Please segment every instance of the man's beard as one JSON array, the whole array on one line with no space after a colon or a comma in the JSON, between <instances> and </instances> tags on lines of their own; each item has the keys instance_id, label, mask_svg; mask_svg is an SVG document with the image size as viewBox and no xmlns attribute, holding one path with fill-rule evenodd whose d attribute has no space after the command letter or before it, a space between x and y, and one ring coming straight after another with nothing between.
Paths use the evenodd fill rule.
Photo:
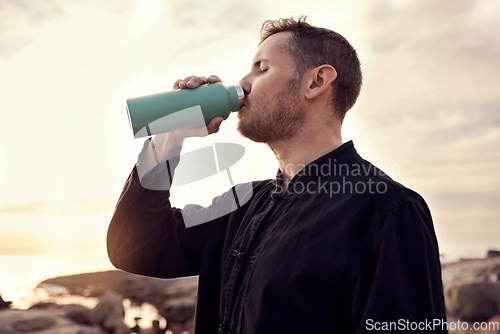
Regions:
<instances>
[{"instance_id":1,"label":"man's beard","mask_svg":"<svg viewBox=\"0 0 500 334\"><path fill-rule=\"evenodd\" d=\"M238 125L238 131L244 136L256 142L260 142L268 144L288 139L294 136L302 126L303 120L305 115L303 107L300 102L299 91L299 83L297 78L291 78L285 88L271 96L266 100L252 101L248 113L244 116L238 115L239 120Z\"/></svg>"}]
</instances>

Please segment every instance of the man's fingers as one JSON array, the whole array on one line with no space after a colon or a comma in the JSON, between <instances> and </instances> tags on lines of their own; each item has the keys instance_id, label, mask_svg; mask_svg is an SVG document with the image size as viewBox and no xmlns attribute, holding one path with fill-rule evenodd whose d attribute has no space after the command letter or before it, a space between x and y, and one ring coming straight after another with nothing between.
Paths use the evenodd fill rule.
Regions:
<instances>
[{"instance_id":1,"label":"man's fingers","mask_svg":"<svg viewBox=\"0 0 500 334\"><path fill-rule=\"evenodd\" d=\"M186 86L189 88L195 88L203 84L205 84L207 83L207 79L204 77L194 77L187 81Z\"/></svg>"},{"instance_id":2,"label":"man's fingers","mask_svg":"<svg viewBox=\"0 0 500 334\"><path fill-rule=\"evenodd\" d=\"M209 134L210 134L218 132L221 124L224 119L223 117L216 117L212 119L207 126L208 135Z\"/></svg>"},{"instance_id":3,"label":"man's fingers","mask_svg":"<svg viewBox=\"0 0 500 334\"><path fill-rule=\"evenodd\" d=\"M179 83L179 88L183 89L186 88L186 84L190 79L194 77L195 76L189 76L183 79L177 80L179 81L178 85Z\"/></svg>"},{"instance_id":4,"label":"man's fingers","mask_svg":"<svg viewBox=\"0 0 500 334\"><path fill-rule=\"evenodd\" d=\"M214 75L212 75L207 78L200 76L196 76L192 75L194 76L189 76L183 79L180 79L176 80L173 86L173 89L183 89L187 88L192 89L197 87L203 84L210 83L218 82L222 82L220 78Z\"/></svg>"},{"instance_id":5,"label":"man's fingers","mask_svg":"<svg viewBox=\"0 0 500 334\"><path fill-rule=\"evenodd\" d=\"M222 81L218 76L214 75L209 75L211 76L207 77L207 82L210 83L218 82L222 82Z\"/></svg>"},{"instance_id":6,"label":"man's fingers","mask_svg":"<svg viewBox=\"0 0 500 334\"><path fill-rule=\"evenodd\" d=\"M183 89L188 88L192 89L197 87L203 84L207 83L207 79L205 77L189 76L179 82L179 88Z\"/></svg>"},{"instance_id":7,"label":"man's fingers","mask_svg":"<svg viewBox=\"0 0 500 334\"><path fill-rule=\"evenodd\" d=\"M177 79L174 84L173 87L174 90L179 89L180 89L180 82L183 80L181 79Z\"/></svg>"},{"instance_id":8,"label":"man's fingers","mask_svg":"<svg viewBox=\"0 0 500 334\"><path fill-rule=\"evenodd\" d=\"M179 84L179 87L182 89L188 88L187 83L189 81L193 78L195 77L193 76L188 76L190 77L186 77L186 78L181 80Z\"/></svg>"}]
</instances>

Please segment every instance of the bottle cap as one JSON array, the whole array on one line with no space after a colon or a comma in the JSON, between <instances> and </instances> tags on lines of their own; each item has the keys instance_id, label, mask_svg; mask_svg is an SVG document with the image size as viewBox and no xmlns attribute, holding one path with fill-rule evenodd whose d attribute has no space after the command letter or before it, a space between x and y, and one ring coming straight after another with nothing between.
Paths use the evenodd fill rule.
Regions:
<instances>
[{"instance_id":1,"label":"bottle cap","mask_svg":"<svg viewBox=\"0 0 500 334\"><path fill-rule=\"evenodd\" d=\"M243 100L245 96L245 93L241 85L239 84L235 84L234 86L238 95L239 104L240 108L243 103Z\"/></svg>"}]
</instances>

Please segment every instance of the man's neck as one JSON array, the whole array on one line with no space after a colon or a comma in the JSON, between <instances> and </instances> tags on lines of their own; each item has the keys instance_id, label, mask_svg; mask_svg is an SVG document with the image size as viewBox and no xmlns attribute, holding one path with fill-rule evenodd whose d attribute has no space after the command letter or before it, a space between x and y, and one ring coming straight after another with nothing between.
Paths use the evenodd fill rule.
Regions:
<instances>
[{"instance_id":1,"label":"man's neck","mask_svg":"<svg viewBox=\"0 0 500 334\"><path fill-rule=\"evenodd\" d=\"M286 191L288 184L297 173L304 167L315 160L342 145L340 128L336 131L331 131L327 132L321 131L310 131L304 130L292 138L285 141L275 142L268 145L274 153L278 161L280 169L283 175L283 191Z\"/></svg>"}]
</instances>

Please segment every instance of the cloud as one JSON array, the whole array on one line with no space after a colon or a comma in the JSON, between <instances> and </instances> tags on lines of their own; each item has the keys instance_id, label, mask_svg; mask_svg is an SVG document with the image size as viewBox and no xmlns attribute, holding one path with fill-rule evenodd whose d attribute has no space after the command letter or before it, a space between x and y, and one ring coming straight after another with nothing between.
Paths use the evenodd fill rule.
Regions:
<instances>
[{"instance_id":1,"label":"cloud","mask_svg":"<svg viewBox=\"0 0 500 334\"><path fill-rule=\"evenodd\" d=\"M74 200L59 203L57 202L32 202L15 205L5 205L0 208L0 215L11 214L47 215L60 214L91 213L100 213L109 211L114 205L113 203L105 201L101 202L94 201Z\"/></svg>"},{"instance_id":2,"label":"cloud","mask_svg":"<svg viewBox=\"0 0 500 334\"><path fill-rule=\"evenodd\" d=\"M423 141L432 140L443 144L465 136L488 136L490 131L500 130L500 104L498 100L500 65L498 58L500 51L500 21L490 13L493 7L500 11L500 3L468 0L449 1L445 0L420 0L397 6L388 2L374 2L365 21L370 32L368 37L369 55L365 60L365 72L369 89L366 93L375 111L366 115L368 120L382 126L392 128L406 124L413 131L417 131Z\"/></svg>"},{"instance_id":3,"label":"cloud","mask_svg":"<svg viewBox=\"0 0 500 334\"><path fill-rule=\"evenodd\" d=\"M451 67L472 61L480 61L479 66L483 66L485 63L499 70L500 66L496 60L500 46L500 38L497 33L500 24L496 18L485 15L483 9L485 1L464 0L449 1L443 0L419 0L402 7L391 7L388 2L376 2L368 17L369 22L375 29L375 35L372 39L372 48L379 52L388 52L398 50L411 54L416 58L424 57L425 62L429 65ZM496 5L496 10L500 9L500 5Z\"/></svg>"},{"instance_id":4,"label":"cloud","mask_svg":"<svg viewBox=\"0 0 500 334\"><path fill-rule=\"evenodd\" d=\"M356 116L370 140L370 144L383 160L396 161L400 167L401 174L394 177L409 187L424 195L433 213L440 240L448 251L481 249L486 241L495 246L500 232L496 227L500 214L496 208L500 194L500 152L497 147L500 140L500 103L498 99L500 68L498 57L500 53L500 21L495 17L500 9L500 2L467 0L410 0L398 2L372 2L364 22L367 33L367 48L360 54L366 79ZM469 237L474 230L475 239Z\"/></svg>"},{"instance_id":5,"label":"cloud","mask_svg":"<svg viewBox=\"0 0 500 334\"><path fill-rule=\"evenodd\" d=\"M0 57L9 58L13 56L19 52L32 41L31 34L28 32L29 28L35 28L41 25L50 19L54 19L62 16L64 12L62 6L56 2L48 0L37 1L36 6L30 5L29 0L0 0Z\"/></svg>"},{"instance_id":6,"label":"cloud","mask_svg":"<svg viewBox=\"0 0 500 334\"><path fill-rule=\"evenodd\" d=\"M2 235L0 238L1 241L0 246L0 256L9 255L22 255L37 254L46 253L49 247L46 245L50 245L52 242L46 238L27 232L20 232L2 231Z\"/></svg>"},{"instance_id":7,"label":"cloud","mask_svg":"<svg viewBox=\"0 0 500 334\"><path fill-rule=\"evenodd\" d=\"M245 48L254 35L257 38L260 27L266 16L265 7L260 4L260 0L241 2L237 2L230 0L217 0L209 2L201 0L171 0L166 8L172 31L176 34L170 38L176 38L176 42L170 45L174 50L171 61L186 61L185 55L194 53L198 58L201 51L204 56L207 51L218 50L227 56L226 50L228 46L238 42ZM257 47L257 39L255 39L255 44L251 47Z\"/></svg>"},{"instance_id":8,"label":"cloud","mask_svg":"<svg viewBox=\"0 0 500 334\"><path fill-rule=\"evenodd\" d=\"M179 29L200 29L200 34L207 30L213 30L224 33L233 33L249 29L254 29L254 22L261 21L264 13L259 1L251 1L237 2L229 0L217 0L208 2L204 0L172 0L170 3L170 10L172 19L175 27Z\"/></svg>"},{"instance_id":9,"label":"cloud","mask_svg":"<svg viewBox=\"0 0 500 334\"><path fill-rule=\"evenodd\" d=\"M0 0L0 57L9 59L18 54L21 50L32 42L37 30L49 22L63 18L66 14L69 7L77 5L86 6L99 6L120 14L128 13L130 6L130 1L113 0L104 2L77 0L39 0L35 2L28 0Z\"/></svg>"},{"instance_id":10,"label":"cloud","mask_svg":"<svg viewBox=\"0 0 500 334\"><path fill-rule=\"evenodd\" d=\"M0 3L0 11L2 14L2 27L7 27L14 23L16 19L23 17L27 23L34 24L40 24L48 19L59 16L64 13L61 2L50 0L42 0L38 1L35 7L32 2L28 0L2 0Z\"/></svg>"}]
</instances>

